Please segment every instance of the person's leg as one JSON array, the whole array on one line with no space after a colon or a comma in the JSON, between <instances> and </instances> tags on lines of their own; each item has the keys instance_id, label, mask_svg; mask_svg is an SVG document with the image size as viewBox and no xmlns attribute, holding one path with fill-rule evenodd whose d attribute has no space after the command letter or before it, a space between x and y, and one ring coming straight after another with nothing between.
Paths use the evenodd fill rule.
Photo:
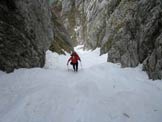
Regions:
<instances>
[{"instance_id":1,"label":"person's leg","mask_svg":"<svg viewBox=\"0 0 162 122\"><path fill-rule=\"evenodd\" d=\"M78 71L78 61L76 64L76 71Z\"/></svg>"},{"instance_id":2,"label":"person's leg","mask_svg":"<svg viewBox=\"0 0 162 122\"><path fill-rule=\"evenodd\" d=\"M75 72L76 67L75 69L75 64L71 64L73 65L73 69Z\"/></svg>"}]
</instances>

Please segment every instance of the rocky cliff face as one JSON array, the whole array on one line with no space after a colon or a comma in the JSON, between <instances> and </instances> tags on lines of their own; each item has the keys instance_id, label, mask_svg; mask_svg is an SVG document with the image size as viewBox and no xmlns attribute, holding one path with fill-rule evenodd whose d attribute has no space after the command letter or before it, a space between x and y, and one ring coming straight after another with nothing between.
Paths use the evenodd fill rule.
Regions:
<instances>
[{"instance_id":1,"label":"rocky cliff face","mask_svg":"<svg viewBox=\"0 0 162 122\"><path fill-rule=\"evenodd\" d=\"M162 0L62 0L62 16L64 19L64 24L69 31L74 40L80 40L80 42L85 44L86 47L93 49L97 47L101 47L101 54L108 52L108 61L115 62L113 63L120 62L123 67L135 67L140 63L144 63L144 68L148 73L150 78L155 79L162 79L162 44L161 46L162 40L161 38L162 34Z\"/></svg>"},{"instance_id":2,"label":"rocky cliff face","mask_svg":"<svg viewBox=\"0 0 162 122\"><path fill-rule=\"evenodd\" d=\"M106 26L107 31L102 42L102 48L101 52L108 52L109 56L108 61L115 62L119 62L121 63L123 67L134 67L138 65L139 63L143 63L144 64L144 68L148 73L150 78L155 79L161 79L162 77L162 52L160 44L161 40L160 38L162 33L162 15L161 17L162 9L162 1L158 0L147 0L143 1L143 0L139 1L135 0L134 1L122 0L118 5L118 6L107 20L107 28Z\"/></svg>"},{"instance_id":3,"label":"rocky cliff face","mask_svg":"<svg viewBox=\"0 0 162 122\"><path fill-rule=\"evenodd\" d=\"M28 68L33 67L41 67L44 65L45 57L45 51L49 48L51 41L53 38L53 33L51 28L51 24L49 8L48 4L46 0L4 0L0 1L0 69L9 72L13 71L15 68L26 67Z\"/></svg>"},{"instance_id":4,"label":"rocky cliff face","mask_svg":"<svg viewBox=\"0 0 162 122\"><path fill-rule=\"evenodd\" d=\"M50 49L51 51L56 52L60 54L65 54L64 51L69 52L69 53L73 50L72 41L68 32L64 26L62 19L60 13L61 15L61 9L62 7L59 1L55 1L57 2L54 2L51 6L52 17L51 20L53 24L54 39L51 44Z\"/></svg>"}]
</instances>

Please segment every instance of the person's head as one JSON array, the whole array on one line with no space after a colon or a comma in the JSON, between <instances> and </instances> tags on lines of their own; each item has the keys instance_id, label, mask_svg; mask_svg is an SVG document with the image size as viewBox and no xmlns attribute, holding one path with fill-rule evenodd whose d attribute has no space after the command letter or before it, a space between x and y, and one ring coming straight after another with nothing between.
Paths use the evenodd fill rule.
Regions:
<instances>
[{"instance_id":1,"label":"person's head","mask_svg":"<svg viewBox=\"0 0 162 122\"><path fill-rule=\"evenodd\" d=\"M71 55L71 56L76 55L76 52L74 50Z\"/></svg>"}]
</instances>

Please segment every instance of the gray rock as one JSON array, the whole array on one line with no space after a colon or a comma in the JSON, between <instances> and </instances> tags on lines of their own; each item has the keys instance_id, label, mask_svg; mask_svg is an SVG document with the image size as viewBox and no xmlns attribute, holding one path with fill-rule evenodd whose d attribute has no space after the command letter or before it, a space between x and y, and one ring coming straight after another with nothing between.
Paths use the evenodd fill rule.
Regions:
<instances>
[{"instance_id":1,"label":"gray rock","mask_svg":"<svg viewBox=\"0 0 162 122\"><path fill-rule=\"evenodd\" d=\"M72 44L73 46L72 41L68 32L64 26L62 21L60 13L61 13L61 7L59 1L54 1L56 2L51 5L52 17L52 22L54 27L53 30L55 36L54 39L51 44L50 49L51 51L56 52L60 54L65 54L65 52L63 51L69 52L69 53L74 50Z\"/></svg>"},{"instance_id":2,"label":"gray rock","mask_svg":"<svg viewBox=\"0 0 162 122\"><path fill-rule=\"evenodd\" d=\"M144 71L145 69L148 73L149 74L149 78L154 79L161 79L162 77L162 33L156 40L155 48L151 54L151 55L146 58L143 64L144 64Z\"/></svg>"},{"instance_id":3,"label":"gray rock","mask_svg":"<svg viewBox=\"0 0 162 122\"><path fill-rule=\"evenodd\" d=\"M162 31L162 15L161 17L162 9L162 1L158 0L147 0L143 1L143 0L139 1L133 0L135 1L129 1L123 0L112 14L108 20L107 29L109 33L108 32L107 40L109 41L103 41L103 52L108 52L109 56L109 57L108 61L112 61L114 55L111 50L119 50L120 54L115 58L119 60L116 62L121 62L122 66L125 67L129 66L133 67L138 65L139 63L143 63L144 65L144 70L146 70L150 78L155 79L161 79L162 77L161 73L162 69L161 60L162 56L161 55L162 50L159 42L160 42ZM105 49L104 45L107 45L109 42L111 36L111 44L110 48Z\"/></svg>"},{"instance_id":4,"label":"gray rock","mask_svg":"<svg viewBox=\"0 0 162 122\"><path fill-rule=\"evenodd\" d=\"M4 1L0 1L0 52L0 69L9 72L13 71L16 68L20 68L25 67L29 68L34 67L43 67L45 62L45 51L49 48L51 41L53 38L53 34L51 26L51 17L48 4L46 0L2 0Z\"/></svg>"}]
</instances>

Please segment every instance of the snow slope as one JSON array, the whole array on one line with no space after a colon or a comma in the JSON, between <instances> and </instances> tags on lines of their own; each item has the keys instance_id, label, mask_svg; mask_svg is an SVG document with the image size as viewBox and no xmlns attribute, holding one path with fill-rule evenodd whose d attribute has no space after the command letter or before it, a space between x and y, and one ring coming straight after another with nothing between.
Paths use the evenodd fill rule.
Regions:
<instances>
[{"instance_id":1,"label":"snow slope","mask_svg":"<svg viewBox=\"0 0 162 122\"><path fill-rule=\"evenodd\" d=\"M141 71L141 66L134 68L127 68L121 69L119 65L105 62L107 55L99 56L99 49L92 51L83 51L79 45L76 49L82 60L82 68L79 64L79 72L73 72L71 66L67 67L66 64L69 55L66 56L62 55L60 56L47 50L47 56L45 68L21 69L17 70L13 73L7 74L3 72L0 72L0 122L162 122L162 81L160 80L155 81L149 80L145 72Z\"/></svg>"}]
</instances>

